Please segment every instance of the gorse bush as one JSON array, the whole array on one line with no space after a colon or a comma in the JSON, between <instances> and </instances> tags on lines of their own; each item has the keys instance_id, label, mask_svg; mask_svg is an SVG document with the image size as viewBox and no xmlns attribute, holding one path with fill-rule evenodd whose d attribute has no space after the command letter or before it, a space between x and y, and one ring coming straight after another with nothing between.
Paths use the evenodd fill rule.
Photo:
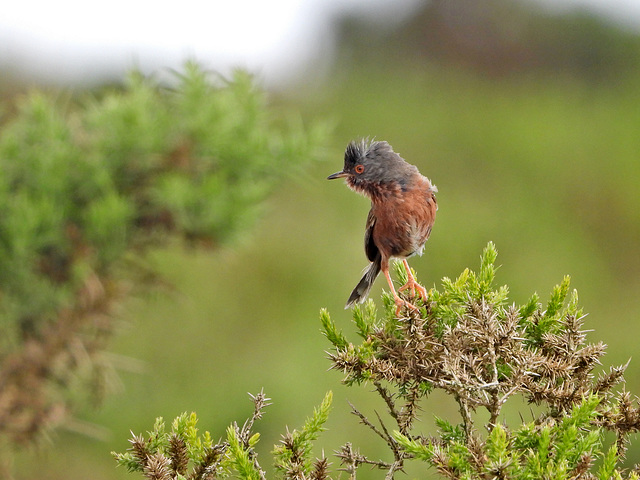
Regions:
<instances>
[{"instance_id":1,"label":"gorse bush","mask_svg":"<svg viewBox=\"0 0 640 480\"><path fill-rule=\"evenodd\" d=\"M257 480L266 478L266 474L260 465L254 448L258 442L260 435L252 431L255 421L261 418L265 407L269 405L270 399L262 392L252 397L255 411L240 428L235 422L227 428L225 439L215 444L208 430L198 436L196 413L184 414L173 420L171 431L167 432L163 418L158 418L147 440L140 435L130 439L131 447L126 453L113 453L119 465L126 467L131 472L140 471L146 478L159 480L182 479L199 480L237 476L241 478ZM288 431L282 438L281 444L276 446L273 451L276 470L285 478L326 478L328 463L324 458L312 461L312 443L323 429L331 407L332 395L329 391L321 404L300 430Z\"/></svg>"},{"instance_id":2,"label":"gorse bush","mask_svg":"<svg viewBox=\"0 0 640 480\"><path fill-rule=\"evenodd\" d=\"M353 309L353 321L361 341L352 343L337 327L325 309L321 311L322 328L333 349L329 356L333 368L343 372L346 385L371 384L386 406L388 419L377 415L375 421L352 405L352 413L375 435L383 439L389 449L389 460L370 459L349 442L335 451L343 470L355 479L361 465L382 469L386 478L394 478L409 461L423 462L426 468L434 468L442 477L453 479L583 479L638 478L637 467L629 471L621 468L631 435L640 429L640 408L621 385L625 366L615 367L597 377L594 371L605 352L603 343L589 344L582 326L583 313L578 304L577 292L569 290L569 277L554 288L545 306L535 294L522 307L509 302L507 286L494 287L496 250L492 243L485 248L478 273L467 269L455 281L444 277L441 288L431 288L427 301L417 310L407 309L397 317L392 296L383 293L383 311L380 316L372 300ZM197 458L192 469L177 471L174 466L186 464L167 447L159 448L155 439L165 431L156 425L148 440L134 436L130 452L115 455L118 463L151 479L199 479L219 477L266 478L254 449L258 436L248 431L259 415L255 413L241 430L233 423L224 441L209 445ZM273 451L278 478L333 478L326 457L311 461L310 443L321 429L328 409L328 397L300 432L287 433ZM460 417L458 422L435 417L438 433L427 436L417 430L417 420L425 414L428 396L436 389L442 390L457 404ZM514 395L538 406L538 413L525 413L532 420L509 426L501 416L502 408ZM262 394L254 399L257 413L266 405ZM180 436L188 451L194 443L187 434ZM404 282L407 274L400 266L396 272ZM478 415L481 409L489 415Z\"/></svg>"},{"instance_id":3,"label":"gorse bush","mask_svg":"<svg viewBox=\"0 0 640 480\"><path fill-rule=\"evenodd\" d=\"M379 320L372 302L354 310L354 321L363 340L360 344L349 343L338 330L325 311L322 315L325 331L335 349L331 356L333 367L344 372L347 384L372 383L385 402L395 423L394 428L376 427L358 410L353 411L391 446L395 461L383 466L392 475L409 457L424 460L447 478L609 478L615 474L618 461L624 458L629 433L637 431L640 426L637 406L632 405L627 392L614 393L613 388L622 381L624 365L597 377L593 373L606 349L602 343L590 344L581 328L584 315L578 304L577 291L569 292L569 277L554 288L546 306L541 305L536 294L522 307L508 302L508 287L494 287L496 250L490 243L483 253L479 273L466 270L455 280L444 278L441 289L432 289L420 315L411 314L399 319L393 315L393 301L385 296L385 317ZM435 389L442 389L458 404L460 424L436 419L440 431L437 436L427 437L413 431L421 403ZM500 413L506 402L516 395L540 407L541 413L529 423L513 427L500 423ZM616 433L617 441L610 449L604 444L606 430ZM344 457L355 466L372 462L364 457ZM481 409L488 413L488 420L480 424L475 412ZM598 458L606 460L598 467L593 466Z\"/></svg>"},{"instance_id":4,"label":"gorse bush","mask_svg":"<svg viewBox=\"0 0 640 480\"><path fill-rule=\"evenodd\" d=\"M229 80L206 72L194 63L187 63L170 88L133 72L123 86L77 100L58 98L35 92L21 98L15 115L5 121L0 134L0 382L0 435L12 442L29 443L44 427L57 425L71 411L79 391L99 396L104 388L103 370L110 368L100 354L113 327L111 313L115 302L133 285L153 277L141 260L147 249L180 240L190 245L217 246L244 232L260 211L261 202L281 177L318 156L325 129L320 125L309 128L275 117L265 95L251 76L238 70Z\"/></svg>"}]
</instances>

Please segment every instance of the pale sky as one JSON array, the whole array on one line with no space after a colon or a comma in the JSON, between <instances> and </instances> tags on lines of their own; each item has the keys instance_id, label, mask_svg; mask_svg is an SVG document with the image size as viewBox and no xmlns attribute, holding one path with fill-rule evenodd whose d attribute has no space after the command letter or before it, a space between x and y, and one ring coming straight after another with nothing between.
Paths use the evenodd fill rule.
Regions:
<instances>
[{"instance_id":1,"label":"pale sky","mask_svg":"<svg viewBox=\"0 0 640 480\"><path fill-rule=\"evenodd\" d=\"M135 66L147 72L167 67L176 68L187 58L194 58L211 68L224 70L232 66L246 67L256 72L268 83L276 83L304 68L315 68L312 61L333 48L329 27L332 16L341 11L352 10L361 15L371 15L392 22L410 13L419 0L187 0L176 1L140 0L111 0L105 3L86 0L4 0L0 15L0 66L10 63L37 79L51 77L58 83L81 83L108 74L119 79L124 71ZM640 0L537 0L550 5L589 5L624 21L640 22Z\"/></svg>"}]
</instances>

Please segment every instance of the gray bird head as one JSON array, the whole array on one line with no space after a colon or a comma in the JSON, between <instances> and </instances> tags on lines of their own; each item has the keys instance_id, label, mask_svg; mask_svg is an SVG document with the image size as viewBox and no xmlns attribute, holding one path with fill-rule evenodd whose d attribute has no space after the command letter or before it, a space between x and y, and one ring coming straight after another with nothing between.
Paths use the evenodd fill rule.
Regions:
<instances>
[{"instance_id":1,"label":"gray bird head","mask_svg":"<svg viewBox=\"0 0 640 480\"><path fill-rule=\"evenodd\" d=\"M376 141L368 143L364 138L363 140L350 142L345 151L344 164L343 170L330 175L327 179L346 178L348 185L355 190L366 191L369 186L396 182L403 188L410 179L411 175L417 173L417 168L404 161L392 148L386 141Z\"/></svg>"}]
</instances>

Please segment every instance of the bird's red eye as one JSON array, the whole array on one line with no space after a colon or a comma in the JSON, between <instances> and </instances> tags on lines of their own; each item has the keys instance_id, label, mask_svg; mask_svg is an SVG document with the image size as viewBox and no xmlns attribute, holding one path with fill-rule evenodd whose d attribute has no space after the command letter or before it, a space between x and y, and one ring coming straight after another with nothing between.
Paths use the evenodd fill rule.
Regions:
<instances>
[{"instance_id":1,"label":"bird's red eye","mask_svg":"<svg viewBox=\"0 0 640 480\"><path fill-rule=\"evenodd\" d=\"M364 172L365 168L362 164L360 164L355 167L355 172L359 174L362 174Z\"/></svg>"}]
</instances>

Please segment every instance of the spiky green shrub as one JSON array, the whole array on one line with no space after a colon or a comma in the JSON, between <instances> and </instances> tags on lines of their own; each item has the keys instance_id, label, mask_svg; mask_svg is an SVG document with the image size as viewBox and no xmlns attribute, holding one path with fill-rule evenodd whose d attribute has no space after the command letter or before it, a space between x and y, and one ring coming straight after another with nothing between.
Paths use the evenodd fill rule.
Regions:
<instances>
[{"instance_id":1,"label":"spiky green shrub","mask_svg":"<svg viewBox=\"0 0 640 480\"><path fill-rule=\"evenodd\" d=\"M624 365L596 377L594 372L605 352L605 344L587 342L576 290L569 292L569 277L554 288L546 305L541 304L536 294L522 307L508 301L508 287L494 285L497 251L491 242L484 251L478 273L467 269L455 281L444 277L441 289L433 288L419 312L407 310L401 318L396 317L392 298L385 294L383 315L379 316L372 301L353 309L353 320L361 341L353 344L340 332L325 310L321 314L325 334L334 347L331 357L333 368L345 373L344 382L350 385L372 383L387 406L393 426L387 426L380 418L377 425L354 407L352 412L390 446L393 460L386 462L372 460L352 450L343 450L340 456L353 472L363 463L386 469L388 477L399 471L408 460L424 461L447 479L538 479L542 478L577 479L637 478L635 472L625 473L620 466L626 451L629 435L640 428L640 410L627 392L614 390L623 381ZM459 423L435 417L438 434L426 436L417 431L416 424L428 396L436 389L444 391L458 405ZM513 397L523 397L530 403L538 405L540 412L533 421L509 426L501 418L502 408ZM615 445L606 445L605 431L616 433ZM482 409L489 415L476 415ZM403 281L406 273L399 271Z\"/></svg>"},{"instance_id":2,"label":"spiky green shrub","mask_svg":"<svg viewBox=\"0 0 640 480\"><path fill-rule=\"evenodd\" d=\"M235 422L227 428L225 439L214 444L208 431L199 437L196 426L197 418L195 413L181 415L174 420L171 431L167 433L162 418L158 418L147 439L137 434L130 439L131 446L127 452L121 453L112 452L119 466L125 467L131 472L141 472L147 479L168 480L180 479L199 480L234 477L255 480L266 479L266 473L259 464L255 447L261 436L253 431L255 421L261 418L270 399L262 392L252 397L255 411L240 427ZM281 443L275 447L273 452L275 468L283 478L298 479L306 478L319 480L326 478L327 462L326 458L312 459L312 444L322 430L328 416L332 401L332 395L330 391L300 429L288 430L282 437Z\"/></svg>"}]
</instances>

